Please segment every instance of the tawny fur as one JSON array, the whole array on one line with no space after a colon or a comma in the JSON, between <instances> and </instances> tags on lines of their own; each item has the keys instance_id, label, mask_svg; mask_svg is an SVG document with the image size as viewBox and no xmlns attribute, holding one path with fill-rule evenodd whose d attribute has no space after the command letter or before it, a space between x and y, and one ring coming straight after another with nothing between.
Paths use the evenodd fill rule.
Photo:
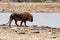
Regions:
<instances>
[{"instance_id":1,"label":"tawny fur","mask_svg":"<svg viewBox=\"0 0 60 40\"><path fill-rule=\"evenodd\" d=\"M28 21L33 22L33 18L32 14L31 14L28 12L24 12L22 13L14 13L10 15L9 23L9 27L11 27L11 24L12 20L15 20L15 23L18 27L19 25L18 26L17 21L21 21L20 27L21 26L22 26L23 21L26 27L27 25L26 26L26 21Z\"/></svg>"}]
</instances>

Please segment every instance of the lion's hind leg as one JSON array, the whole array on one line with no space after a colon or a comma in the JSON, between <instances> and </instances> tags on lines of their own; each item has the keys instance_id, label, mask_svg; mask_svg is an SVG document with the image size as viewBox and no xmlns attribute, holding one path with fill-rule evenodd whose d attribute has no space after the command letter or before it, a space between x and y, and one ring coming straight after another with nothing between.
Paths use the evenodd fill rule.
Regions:
<instances>
[{"instance_id":1,"label":"lion's hind leg","mask_svg":"<svg viewBox=\"0 0 60 40\"><path fill-rule=\"evenodd\" d=\"M22 26L23 21L21 21L20 26Z\"/></svg>"},{"instance_id":2,"label":"lion's hind leg","mask_svg":"<svg viewBox=\"0 0 60 40\"><path fill-rule=\"evenodd\" d=\"M11 17L9 20L9 27L11 27L11 23L13 19Z\"/></svg>"},{"instance_id":3,"label":"lion's hind leg","mask_svg":"<svg viewBox=\"0 0 60 40\"><path fill-rule=\"evenodd\" d=\"M15 20L15 23L18 27L19 25L17 24L17 20Z\"/></svg>"}]
</instances>

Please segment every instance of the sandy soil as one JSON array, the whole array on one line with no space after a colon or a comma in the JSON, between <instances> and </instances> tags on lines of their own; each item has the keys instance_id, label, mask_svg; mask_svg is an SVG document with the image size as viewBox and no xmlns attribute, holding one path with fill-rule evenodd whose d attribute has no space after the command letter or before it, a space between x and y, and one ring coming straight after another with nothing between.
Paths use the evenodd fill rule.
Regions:
<instances>
[{"instance_id":1,"label":"sandy soil","mask_svg":"<svg viewBox=\"0 0 60 40\"><path fill-rule=\"evenodd\" d=\"M44 27L32 27L34 26L28 27L17 27L15 26L11 28L8 28L8 26L0 26L0 40L60 40L60 28L56 28Z\"/></svg>"},{"instance_id":2,"label":"sandy soil","mask_svg":"<svg viewBox=\"0 0 60 40\"><path fill-rule=\"evenodd\" d=\"M21 12L25 11L32 12L60 12L60 3L0 3L0 12Z\"/></svg>"}]
</instances>

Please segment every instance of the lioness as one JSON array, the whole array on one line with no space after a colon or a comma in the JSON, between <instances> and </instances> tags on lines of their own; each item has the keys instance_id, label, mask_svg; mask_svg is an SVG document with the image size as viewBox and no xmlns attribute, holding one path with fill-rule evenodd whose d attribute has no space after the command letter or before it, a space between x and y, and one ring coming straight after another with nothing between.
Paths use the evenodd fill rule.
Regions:
<instances>
[{"instance_id":1,"label":"lioness","mask_svg":"<svg viewBox=\"0 0 60 40\"><path fill-rule=\"evenodd\" d=\"M26 21L28 21L33 22L33 18L32 14L31 14L28 12L24 12L22 13L12 13L10 16L9 23L9 27L11 27L11 24L12 20L15 20L15 23L18 27L19 25L18 26L17 21L21 21L20 27L21 26L22 26L23 21L26 27L27 25L26 26Z\"/></svg>"}]
</instances>

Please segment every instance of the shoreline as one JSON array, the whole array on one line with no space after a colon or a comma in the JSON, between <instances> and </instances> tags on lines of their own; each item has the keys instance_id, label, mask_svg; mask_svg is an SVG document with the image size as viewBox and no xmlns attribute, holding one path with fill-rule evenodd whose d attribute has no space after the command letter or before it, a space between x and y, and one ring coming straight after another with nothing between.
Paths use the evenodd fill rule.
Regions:
<instances>
[{"instance_id":1,"label":"shoreline","mask_svg":"<svg viewBox=\"0 0 60 40\"><path fill-rule=\"evenodd\" d=\"M3 40L26 40L24 39L29 40L49 40L47 39L52 40L56 40L60 39L60 28L56 28L44 27L33 27L35 26L31 27L19 27L15 26L12 28L8 28L5 26L0 26L0 39Z\"/></svg>"}]
</instances>

